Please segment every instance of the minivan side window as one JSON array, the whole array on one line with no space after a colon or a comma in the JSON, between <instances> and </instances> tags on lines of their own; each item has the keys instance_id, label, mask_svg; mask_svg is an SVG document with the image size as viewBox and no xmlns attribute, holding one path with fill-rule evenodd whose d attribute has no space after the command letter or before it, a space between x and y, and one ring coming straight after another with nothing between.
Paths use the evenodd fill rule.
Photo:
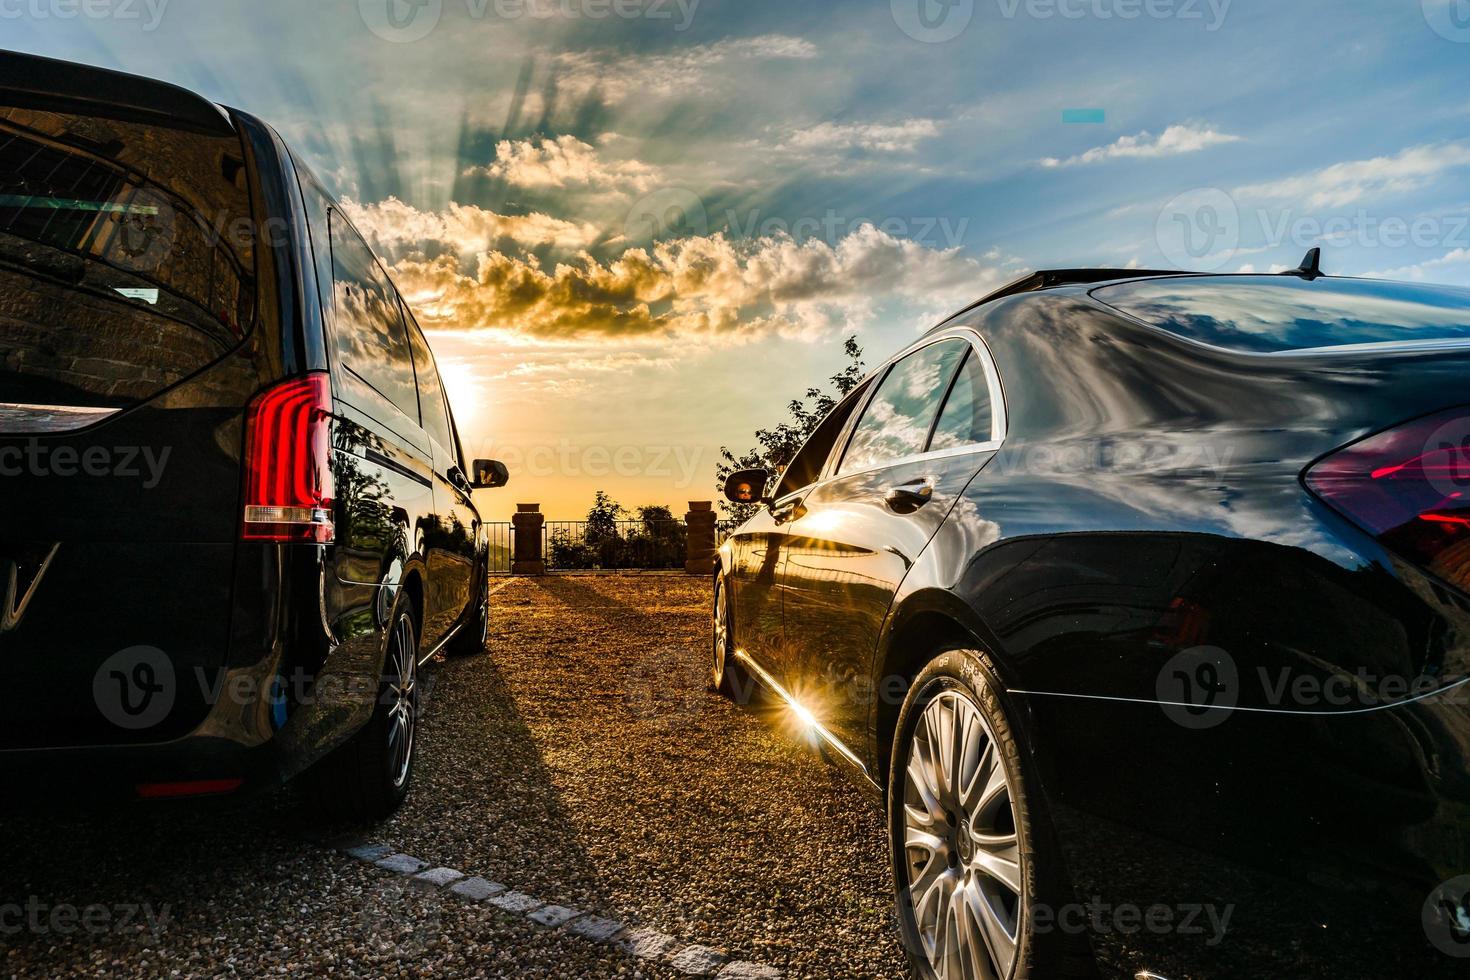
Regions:
<instances>
[{"instance_id":1,"label":"minivan side window","mask_svg":"<svg viewBox=\"0 0 1470 980\"><path fill-rule=\"evenodd\" d=\"M420 416L411 351L396 293L367 244L335 209L330 216L332 247L336 350L339 362L352 375L416 422Z\"/></svg>"},{"instance_id":2,"label":"minivan side window","mask_svg":"<svg viewBox=\"0 0 1470 980\"><path fill-rule=\"evenodd\" d=\"M454 452L455 448L446 407L446 401L436 364L426 340L411 313L405 308L405 316L409 325L410 340L417 377L423 428L445 450Z\"/></svg>"},{"instance_id":3,"label":"minivan side window","mask_svg":"<svg viewBox=\"0 0 1470 980\"><path fill-rule=\"evenodd\" d=\"M894 364L878 388L853 433L841 464L840 473L845 474L872 469L925 451L936 415L958 367L971 347L965 340L953 339L935 343L916 351Z\"/></svg>"},{"instance_id":4,"label":"minivan side window","mask_svg":"<svg viewBox=\"0 0 1470 980\"><path fill-rule=\"evenodd\" d=\"M993 412L988 380L980 355L972 349L954 381L929 445L929 451L949 450L989 442L993 434Z\"/></svg>"}]
</instances>

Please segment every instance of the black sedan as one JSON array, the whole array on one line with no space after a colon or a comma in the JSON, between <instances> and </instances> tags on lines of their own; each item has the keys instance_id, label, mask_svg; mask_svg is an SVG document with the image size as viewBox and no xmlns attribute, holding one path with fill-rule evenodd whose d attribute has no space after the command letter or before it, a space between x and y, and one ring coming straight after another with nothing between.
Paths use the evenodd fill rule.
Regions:
<instances>
[{"instance_id":1,"label":"black sedan","mask_svg":"<svg viewBox=\"0 0 1470 980\"><path fill-rule=\"evenodd\" d=\"M726 495L765 506L723 545L715 584L713 669L716 686L741 700L764 687L818 747L886 799L900 928L916 975L927 978L1439 976L1470 970L1470 599L1470 290L1321 276L1314 258L1286 276L1215 276L1099 270L1037 273L953 317L892 358L842 401L773 483L760 470L734 474Z\"/></svg>"}]
</instances>

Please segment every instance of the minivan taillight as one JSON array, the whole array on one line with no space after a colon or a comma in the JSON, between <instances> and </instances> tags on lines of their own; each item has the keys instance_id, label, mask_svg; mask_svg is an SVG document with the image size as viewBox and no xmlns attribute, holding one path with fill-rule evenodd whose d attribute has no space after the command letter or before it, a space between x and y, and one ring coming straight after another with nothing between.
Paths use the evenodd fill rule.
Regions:
<instances>
[{"instance_id":1,"label":"minivan taillight","mask_svg":"<svg viewBox=\"0 0 1470 980\"><path fill-rule=\"evenodd\" d=\"M259 395L247 410L245 469L246 476L243 536L246 540L329 543L334 539L330 428L332 406L328 374L314 373L280 383Z\"/></svg>"},{"instance_id":2,"label":"minivan taillight","mask_svg":"<svg viewBox=\"0 0 1470 980\"><path fill-rule=\"evenodd\" d=\"M1463 591L1470 592L1470 411L1470 407L1437 413L1362 440L1321 460L1304 474L1305 485L1329 506L1376 537L1389 550L1426 569Z\"/></svg>"}]
</instances>

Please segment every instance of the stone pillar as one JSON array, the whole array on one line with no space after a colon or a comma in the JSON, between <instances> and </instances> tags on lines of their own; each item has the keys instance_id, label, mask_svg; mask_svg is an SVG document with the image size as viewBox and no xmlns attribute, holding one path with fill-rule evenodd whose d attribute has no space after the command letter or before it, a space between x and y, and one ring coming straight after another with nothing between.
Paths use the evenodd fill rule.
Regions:
<instances>
[{"instance_id":1,"label":"stone pillar","mask_svg":"<svg viewBox=\"0 0 1470 980\"><path fill-rule=\"evenodd\" d=\"M545 519L539 510L539 504L517 504L518 512L511 518L514 529L514 549L512 567L512 574L537 576L546 574L543 546Z\"/></svg>"},{"instance_id":2,"label":"stone pillar","mask_svg":"<svg viewBox=\"0 0 1470 980\"><path fill-rule=\"evenodd\" d=\"M716 568L717 540L716 524L717 518L712 502L689 502L690 511L686 514L687 534L687 550L686 571L689 575L704 576L712 575Z\"/></svg>"}]
</instances>

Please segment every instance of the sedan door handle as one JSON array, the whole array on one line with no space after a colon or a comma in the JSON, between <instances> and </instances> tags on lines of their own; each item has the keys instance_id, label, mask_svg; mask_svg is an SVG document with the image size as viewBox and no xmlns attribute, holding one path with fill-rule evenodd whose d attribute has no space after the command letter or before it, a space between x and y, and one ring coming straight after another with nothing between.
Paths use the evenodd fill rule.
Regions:
<instances>
[{"instance_id":1,"label":"sedan door handle","mask_svg":"<svg viewBox=\"0 0 1470 980\"><path fill-rule=\"evenodd\" d=\"M934 486L928 479L892 488L885 494L885 501L890 510L900 514L907 514L915 512L930 502L933 498Z\"/></svg>"}]
</instances>

